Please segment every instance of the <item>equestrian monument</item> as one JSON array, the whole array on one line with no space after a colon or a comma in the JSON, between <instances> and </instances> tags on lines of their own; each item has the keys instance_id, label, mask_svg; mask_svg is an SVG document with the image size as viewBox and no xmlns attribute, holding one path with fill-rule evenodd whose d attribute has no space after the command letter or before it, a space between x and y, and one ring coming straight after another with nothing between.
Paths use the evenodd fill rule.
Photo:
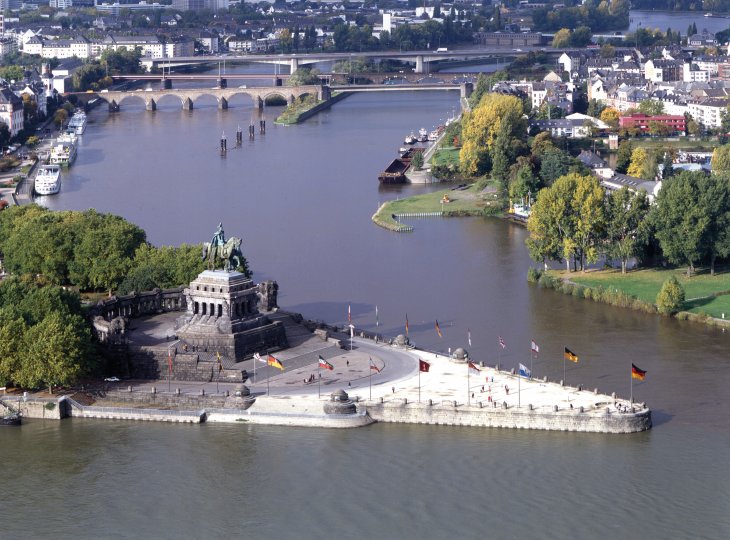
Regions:
<instances>
[{"instance_id":1,"label":"equestrian monument","mask_svg":"<svg viewBox=\"0 0 730 540\"><path fill-rule=\"evenodd\" d=\"M256 352L262 353L288 347L284 326L280 321L271 321L267 315L259 311L259 305L265 310L271 309L272 299L268 297L271 293L262 296L261 289L244 272L244 258L240 249L242 240L234 236L226 240L221 223L210 242L203 245L203 257L208 263L208 269L199 274L184 291L187 309L186 315L181 318L176 334L186 350L204 351L222 356L230 363L240 361Z\"/></svg>"}]
</instances>

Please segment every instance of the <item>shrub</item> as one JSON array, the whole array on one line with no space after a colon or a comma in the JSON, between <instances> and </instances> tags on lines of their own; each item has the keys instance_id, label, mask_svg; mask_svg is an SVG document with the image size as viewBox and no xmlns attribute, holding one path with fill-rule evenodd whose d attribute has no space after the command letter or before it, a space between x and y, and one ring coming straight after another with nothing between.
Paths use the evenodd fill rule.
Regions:
<instances>
[{"instance_id":1,"label":"shrub","mask_svg":"<svg viewBox=\"0 0 730 540\"><path fill-rule=\"evenodd\" d=\"M586 288L582 286L575 286L572 291L572 295L577 298L583 298Z\"/></svg>"},{"instance_id":2,"label":"shrub","mask_svg":"<svg viewBox=\"0 0 730 540\"><path fill-rule=\"evenodd\" d=\"M658 311L664 314L671 314L675 313L681 309L685 300L685 291L674 275L664 282L660 291L657 296L656 302Z\"/></svg>"},{"instance_id":3,"label":"shrub","mask_svg":"<svg viewBox=\"0 0 730 540\"><path fill-rule=\"evenodd\" d=\"M555 288L556 283L556 279L547 273L542 273L538 281L538 286L545 288Z\"/></svg>"},{"instance_id":4,"label":"shrub","mask_svg":"<svg viewBox=\"0 0 730 540\"><path fill-rule=\"evenodd\" d=\"M541 274L540 270L537 269L531 266L528 270L527 275L527 279L529 283L537 283L540 278Z\"/></svg>"}]
</instances>

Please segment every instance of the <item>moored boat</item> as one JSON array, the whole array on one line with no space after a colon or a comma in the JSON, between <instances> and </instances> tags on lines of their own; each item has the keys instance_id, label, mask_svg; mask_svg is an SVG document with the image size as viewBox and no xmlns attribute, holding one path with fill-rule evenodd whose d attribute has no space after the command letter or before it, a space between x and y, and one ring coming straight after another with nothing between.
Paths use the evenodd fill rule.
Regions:
<instances>
[{"instance_id":1,"label":"moored boat","mask_svg":"<svg viewBox=\"0 0 730 540\"><path fill-rule=\"evenodd\" d=\"M77 151L76 147L77 137L74 133L66 133L59 136L51 150L50 157L50 163L68 167L75 159Z\"/></svg>"},{"instance_id":2,"label":"moored boat","mask_svg":"<svg viewBox=\"0 0 730 540\"><path fill-rule=\"evenodd\" d=\"M21 424L21 415L15 412L11 412L0 417L0 426L16 426Z\"/></svg>"},{"instance_id":3,"label":"moored boat","mask_svg":"<svg viewBox=\"0 0 730 540\"><path fill-rule=\"evenodd\" d=\"M41 195L50 195L58 193L60 190L61 183L60 176L61 168L60 164L41 165L35 178L34 187L36 194Z\"/></svg>"},{"instance_id":4,"label":"moored boat","mask_svg":"<svg viewBox=\"0 0 730 540\"><path fill-rule=\"evenodd\" d=\"M68 127L68 131L74 133L78 135L82 135L85 131L87 119L86 118L86 114L82 111L77 111L72 117L69 122Z\"/></svg>"},{"instance_id":5,"label":"moored boat","mask_svg":"<svg viewBox=\"0 0 730 540\"><path fill-rule=\"evenodd\" d=\"M428 132L425 128L421 128L419 131L418 139L417 137L418 142L427 142L428 140Z\"/></svg>"},{"instance_id":6,"label":"moored boat","mask_svg":"<svg viewBox=\"0 0 730 540\"><path fill-rule=\"evenodd\" d=\"M416 143L417 139L414 133L412 132L407 136L405 137L404 142L406 144L411 145Z\"/></svg>"}]
</instances>

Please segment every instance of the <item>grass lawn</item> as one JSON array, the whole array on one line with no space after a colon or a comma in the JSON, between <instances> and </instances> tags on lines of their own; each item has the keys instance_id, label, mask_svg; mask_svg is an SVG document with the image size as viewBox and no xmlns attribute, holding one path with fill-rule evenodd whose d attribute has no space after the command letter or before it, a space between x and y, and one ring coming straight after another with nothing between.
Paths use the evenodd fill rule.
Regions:
<instances>
[{"instance_id":1,"label":"grass lawn","mask_svg":"<svg viewBox=\"0 0 730 540\"><path fill-rule=\"evenodd\" d=\"M447 166L451 164L458 166L459 162L459 156L460 148L452 147L442 147L435 152L431 159L431 164L438 166Z\"/></svg>"},{"instance_id":2,"label":"grass lawn","mask_svg":"<svg viewBox=\"0 0 730 540\"><path fill-rule=\"evenodd\" d=\"M570 274L570 280L580 284L593 287L600 286L609 289L617 289L637 297L642 300L653 303L664 281L672 275L676 277L685 290L687 300L698 299L686 302L686 310L697 313L701 311L715 317L721 317L722 312L730 316L730 295L725 295L714 298L704 298L714 294L725 291L730 291L730 271L717 272L715 276L710 276L709 270L701 270L688 279L685 274L685 269L642 269L622 275L619 270L609 270L591 271L584 274Z\"/></svg>"},{"instance_id":3,"label":"grass lawn","mask_svg":"<svg viewBox=\"0 0 730 540\"><path fill-rule=\"evenodd\" d=\"M444 211L446 213L481 214L489 204L492 199L501 204L493 195L482 195L483 184L476 183L463 190L446 189L402 199L390 201L384 204L372 219L377 223L385 223L395 225L392 214L411 213L434 212ZM451 201L442 205L441 201L446 193Z\"/></svg>"}]
</instances>

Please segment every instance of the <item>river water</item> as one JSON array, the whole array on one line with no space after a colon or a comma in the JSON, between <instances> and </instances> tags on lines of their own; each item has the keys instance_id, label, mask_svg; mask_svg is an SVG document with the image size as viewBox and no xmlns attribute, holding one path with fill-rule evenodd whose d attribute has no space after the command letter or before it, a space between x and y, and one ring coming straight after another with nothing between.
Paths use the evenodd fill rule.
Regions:
<instances>
[{"instance_id":1,"label":"river water","mask_svg":"<svg viewBox=\"0 0 730 540\"><path fill-rule=\"evenodd\" d=\"M705 17L703 12L659 11L643 10L630 10L630 16L629 31L634 32L638 27L645 28L658 29L664 32L670 27L674 32L679 31L686 36L688 26L695 23L700 34L705 28L709 32L714 33L728 29L730 26L730 14L719 14L713 17Z\"/></svg>"},{"instance_id":2,"label":"river water","mask_svg":"<svg viewBox=\"0 0 730 540\"><path fill-rule=\"evenodd\" d=\"M534 375L562 378L562 350L568 345L581 359L567 370L568 382L628 396L631 361L647 371L646 381L633 387L635 399L648 402L654 411L655 429L630 436L380 424L351 431L215 425L186 426L75 420L56 422L31 421L0 433L3 493L0 505L0 537L16 538L49 534L59 538L148 538L256 536L260 538L306 538L341 535L351 538L727 538L730 534L730 472L725 464L730 443L728 336L721 331L578 300L527 285L526 230L501 220L472 218L417 220L412 234L395 234L376 227L369 219L382 201L424 191L424 187L381 188L376 178L410 131L437 124L459 106L456 92L401 92L352 96L300 126L274 126L275 109L266 109L267 133L220 158L217 141L224 130L233 144L236 126L258 117L246 99L232 99L228 111L218 111L213 100L197 103L195 111L183 112L173 98L162 100L156 113L144 111L141 103L123 102L120 114L94 110L76 162L64 178L62 193L43 202L53 209L96 209L120 214L147 230L149 240L157 245L207 241L221 220L227 234L240 236L257 280L274 278L281 284L279 305L311 317L344 324L350 303L355 325L375 329L375 305L379 311L380 332L391 335L403 332L407 312L412 337L418 345L440 351L466 345L474 359L511 366L528 361L531 338L541 346ZM437 318L444 338L433 330ZM498 335L508 347L500 352Z\"/></svg>"}]
</instances>

